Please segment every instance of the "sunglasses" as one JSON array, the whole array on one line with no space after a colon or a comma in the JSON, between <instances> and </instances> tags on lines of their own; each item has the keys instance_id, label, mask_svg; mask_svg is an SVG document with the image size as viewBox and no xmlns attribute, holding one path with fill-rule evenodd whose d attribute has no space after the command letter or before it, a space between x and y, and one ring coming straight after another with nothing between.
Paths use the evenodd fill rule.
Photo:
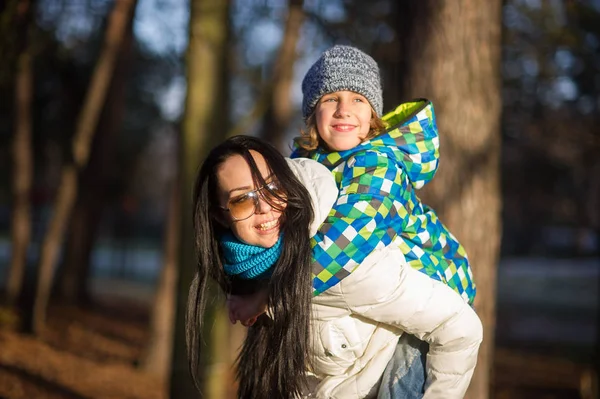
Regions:
<instances>
[{"instance_id":1,"label":"sunglasses","mask_svg":"<svg viewBox=\"0 0 600 399\"><path fill-rule=\"evenodd\" d=\"M272 181L259 188L230 199L227 207L220 207L225 211L229 212L234 221L239 221L247 219L256 213L257 208L259 204L259 196L262 196L266 202L273 201L280 201L281 198L285 198L285 193L276 182ZM266 193L262 193L260 192L266 188Z\"/></svg>"}]
</instances>

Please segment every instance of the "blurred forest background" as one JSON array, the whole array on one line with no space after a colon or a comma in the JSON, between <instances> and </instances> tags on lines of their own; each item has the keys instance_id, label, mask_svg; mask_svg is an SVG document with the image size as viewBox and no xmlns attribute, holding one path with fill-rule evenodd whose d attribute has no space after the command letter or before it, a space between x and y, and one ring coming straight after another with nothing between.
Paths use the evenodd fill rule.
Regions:
<instances>
[{"instance_id":1,"label":"blurred forest background","mask_svg":"<svg viewBox=\"0 0 600 399\"><path fill-rule=\"evenodd\" d=\"M261 135L289 155L291 142L301 126L301 78L322 51L334 44L352 44L371 54L382 68L385 110L416 97L430 98L436 107L441 139L441 171L421 196L434 207L470 253L478 286L477 310L484 322L486 337L468 398L598 398L600 249L600 0L433 0L413 1L371 0L0 0L0 398L196 398L187 370L182 332L182 311L194 266L191 230L190 184L206 151L226 137L237 134ZM236 390L231 366L245 330L226 322L219 299L212 305L204 366L204 398L232 398Z\"/></svg>"}]
</instances>

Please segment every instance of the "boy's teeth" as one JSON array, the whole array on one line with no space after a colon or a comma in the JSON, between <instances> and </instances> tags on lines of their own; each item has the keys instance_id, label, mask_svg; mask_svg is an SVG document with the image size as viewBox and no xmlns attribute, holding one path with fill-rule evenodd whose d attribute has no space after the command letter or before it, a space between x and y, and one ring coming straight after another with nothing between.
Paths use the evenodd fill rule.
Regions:
<instances>
[{"instance_id":1,"label":"boy's teeth","mask_svg":"<svg viewBox=\"0 0 600 399\"><path fill-rule=\"evenodd\" d=\"M265 230L269 229L273 227L277 224L277 220L273 220L273 221L261 224L258 227L258 229L263 230Z\"/></svg>"}]
</instances>

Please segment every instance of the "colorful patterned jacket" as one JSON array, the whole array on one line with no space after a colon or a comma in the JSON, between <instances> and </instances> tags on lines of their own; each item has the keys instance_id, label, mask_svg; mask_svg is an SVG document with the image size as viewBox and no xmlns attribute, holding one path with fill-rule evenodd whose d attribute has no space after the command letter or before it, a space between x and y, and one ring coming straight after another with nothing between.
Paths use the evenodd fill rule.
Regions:
<instances>
[{"instance_id":1,"label":"colorful patterned jacket","mask_svg":"<svg viewBox=\"0 0 600 399\"><path fill-rule=\"evenodd\" d=\"M357 268L369 253L381 246L398 245L412 267L447 284L461 295L466 302L473 303L476 291L470 266L464 249L438 218L434 210L421 203L415 191L432 179L438 166L439 150L439 141L433 106L428 100L418 100L402 104L382 118L388 127L384 133L349 150L340 152L325 152L318 148L309 156L327 166L332 172L340 191L338 199L328 216L313 239L313 292L315 296L334 286ZM297 157L299 153L295 152L291 157Z\"/></svg>"}]
</instances>

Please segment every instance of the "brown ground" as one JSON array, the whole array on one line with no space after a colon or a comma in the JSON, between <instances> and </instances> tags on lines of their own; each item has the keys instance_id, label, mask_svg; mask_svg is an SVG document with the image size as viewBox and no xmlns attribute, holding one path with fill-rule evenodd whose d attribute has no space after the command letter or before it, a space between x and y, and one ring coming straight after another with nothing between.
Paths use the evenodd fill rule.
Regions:
<instances>
[{"instance_id":1,"label":"brown ground","mask_svg":"<svg viewBox=\"0 0 600 399\"><path fill-rule=\"evenodd\" d=\"M0 398L15 399L29 399L46 398L50 399L135 398L162 399L167 397L165 386L155 377L139 371L135 367L140 361L147 338L147 318L144 311L130 304L120 304L97 306L84 310L69 306L54 306L49 310L47 327L39 339L18 334L5 324L0 330Z\"/></svg>"},{"instance_id":2,"label":"brown ground","mask_svg":"<svg viewBox=\"0 0 600 399\"><path fill-rule=\"evenodd\" d=\"M147 340L147 311L131 304L118 303L92 307L85 310L71 306L54 306L49 311L47 327L39 339L17 334L11 326L13 319L10 313L0 308L0 399L93 399L126 398L163 399L167 397L165 385L154 376L144 373L135 367L140 363ZM537 356L528 356L500 349L496 353L495 370L493 381L494 397L498 399L589 399L597 397L593 392L595 380L594 374L590 368L564 360Z\"/></svg>"}]
</instances>

